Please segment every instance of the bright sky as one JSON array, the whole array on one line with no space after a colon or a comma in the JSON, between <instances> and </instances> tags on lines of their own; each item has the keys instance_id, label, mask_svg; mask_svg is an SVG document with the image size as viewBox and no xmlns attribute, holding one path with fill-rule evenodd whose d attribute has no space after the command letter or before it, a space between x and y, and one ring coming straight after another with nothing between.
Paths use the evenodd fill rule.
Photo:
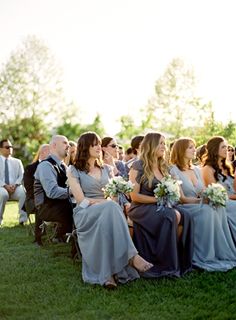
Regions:
<instances>
[{"instance_id":1,"label":"bright sky","mask_svg":"<svg viewBox=\"0 0 236 320\"><path fill-rule=\"evenodd\" d=\"M175 57L181 57L193 65L200 84L199 94L207 100L212 100L218 119L227 120L232 119L236 121L235 103L236 49L234 45L236 25L235 12L235 0L52 0L0 0L0 63L4 62L26 35L34 34L45 40L47 44L59 59L64 70L68 97L76 101L81 111L81 117L86 123L91 122L98 111L101 115L108 134L113 134L118 130L117 123L119 116L130 113L135 118L139 109L145 106L149 98L153 95L155 82L163 72L171 60Z\"/></svg>"}]
</instances>

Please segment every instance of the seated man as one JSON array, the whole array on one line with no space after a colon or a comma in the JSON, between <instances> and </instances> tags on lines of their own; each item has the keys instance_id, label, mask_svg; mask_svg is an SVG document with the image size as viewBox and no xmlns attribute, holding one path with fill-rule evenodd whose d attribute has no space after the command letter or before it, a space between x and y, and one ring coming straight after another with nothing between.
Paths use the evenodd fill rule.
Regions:
<instances>
[{"instance_id":1,"label":"seated man","mask_svg":"<svg viewBox=\"0 0 236 320\"><path fill-rule=\"evenodd\" d=\"M27 220L27 216L26 212L22 209L25 201L25 191L22 185L23 175L23 166L21 160L15 158L11 156L12 154L13 147L11 143L8 139L4 139L0 141L0 226L3 222L3 215L6 203L9 200L19 200L19 223L23 225Z\"/></svg>"},{"instance_id":2,"label":"seated man","mask_svg":"<svg viewBox=\"0 0 236 320\"><path fill-rule=\"evenodd\" d=\"M35 172L34 195L35 204L39 218L45 221L50 221L59 222L60 226L57 231L57 237L58 241L63 241L65 233L71 232L73 220L72 217L73 211L66 184L67 176L63 160L67 155L69 151L69 144L66 136L56 135L52 137L50 144L50 156L39 164Z\"/></svg>"},{"instance_id":3,"label":"seated man","mask_svg":"<svg viewBox=\"0 0 236 320\"><path fill-rule=\"evenodd\" d=\"M42 221L38 216L34 201L34 175L38 165L41 161L47 158L49 154L49 144L44 144L40 146L40 147L32 163L26 166L25 169L23 177L24 182L24 186L26 190L26 194L25 207L28 214L34 213L35 215L35 241L39 244L41 244L41 231L39 227L42 222Z\"/></svg>"}]
</instances>

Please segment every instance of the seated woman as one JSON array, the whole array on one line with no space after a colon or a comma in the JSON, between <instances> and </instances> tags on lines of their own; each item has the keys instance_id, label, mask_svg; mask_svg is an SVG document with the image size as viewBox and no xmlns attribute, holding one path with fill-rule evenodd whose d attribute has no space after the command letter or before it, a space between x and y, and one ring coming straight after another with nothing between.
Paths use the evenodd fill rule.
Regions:
<instances>
[{"instance_id":1,"label":"seated woman","mask_svg":"<svg viewBox=\"0 0 236 320\"><path fill-rule=\"evenodd\" d=\"M132 201L130 210L128 214L134 225L134 242L141 256L155 265L142 276L153 278L164 276L179 276L191 270L192 253L191 224L188 216L178 210L172 208L162 207L157 213L157 203L158 199L155 198L153 191L162 178L167 175L167 166L164 159L165 147L165 138L159 133L147 133L141 144L141 152L140 159L134 162L130 170L130 180L134 185L134 191L130 193ZM182 233L178 232L182 229Z\"/></svg>"},{"instance_id":2,"label":"seated woman","mask_svg":"<svg viewBox=\"0 0 236 320\"><path fill-rule=\"evenodd\" d=\"M235 170L234 176L233 189L234 192L236 192L236 172Z\"/></svg>"},{"instance_id":3,"label":"seated woman","mask_svg":"<svg viewBox=\"0 0 236 320\"><path fill-rule=\"evenodd\" d=\"M208 271L226 271L236 266L236 250L230 231L227 221L227 215L224 207L216 209L206 203L202 203L201 195L204 188L204 184L201 175L199 167L192 165L192 161L195 157L196 148L195 147L195 142L189 138L180 138L175 143L172 149L171 156L171 162L173 165L171 169L171 175L181 181L182 181L181 187L182 191L181 199L182 205L193 218L194 226L194 234L193 241L194 245L193 250L193 265Z\"/></svg>"},{"instance_id":4,"label":"seated woman","mask_svg":"<svg viewBox=\"0 0 236 320\"><path fill-rule=\"evenodd\" d=\"M76 142L75 142L71 140L69 142L69 152L65 159L64 158L64 163L68 166L73 164L74 162L76 151L77 146Z\"/></svg>"},{"instance_id":5,"label":"seated woman","mask_svg":"<svg viewBox=\"0 0 236 320\"><path fill-rule=\"evenodd\" d=\"M109 288L117 286L116 282L124 283L139 277L138 272L146 272L152 265L139 256L130 237L128 227L122 211L119 205L115 201L105 199L102 190L107 183L108 179L111 174L109 166L104 165L102 166L99 160L101 155L101 140L94 132L88 132L81 135L78 141L77 151L75 159L75 164L69 167L68 172L68 181L72 192L77 204L74 210L74 221L77 232L79 245L82 255L82 276L84 281L90 283L104 285Z\"/></svg>"},{"instance_id":6,"label":"seated woman","mask_svg":"<svg viewBox=\"0 0 236 320\"><path fill-rule=\"evenodd\" d=\"M126 179L128 179L128 173L126 169L125 165L123 161L119 160L119 147L115 139L111 137L104 137L102 140L102 145L101 143L102 148L103 162L113 167L114 174L117 176L121 176Z\"/></svg>"},{"instance_id":7,"label":"seated woman","mask_svg":"<svg viewBox=\"0 0 236 320\"><path fill-rule=\"evenodd\" d=\"M104 137L102 140L102 145L101 143L102 149L103 163L108 165L112 167L115 176L120 176L124 178L126 180L128 180L128 171L127 173L126 167L123 161L118 160L119 154L119 147L115 139L111 137ZM126 215L130 207L130 202L126 196L122 195L119 199L119 203L121 207Z\"/></svg>"},{"instance_id":8,"label":"seated woman","mask_svg":"<svg viewBox=\"0 0 236 320\"><path fill-rule=\"evenodd\" d=\"M228 193L229 199L226 205L226 210L228 218L228 222L236 245L236 193L234 189L234 177L232 168L230 164L226 161L227 155L227 142L223 137L219 136L215 136L207 142L207 150L206 154L204 158L204 165L202 169L203 177L205 185L208 186L209 184L218 182L222 184L226 189Z\"/></svg>"},{"instance_id":9,"label":"seated woman","mask_svg":"<svg viewBox=\"0 0 236 320\"><path fill-rule=\"evenodd\" d=\"M202 158L206 151L206 144L202 144L204 145L200 145L196 150L196 158L194 164L195 165L199 167L203 166L202 165Z\"/></svg>"},{"instance_id":10,"label":"seated woman","mask_svg":"<svg viewBox=\"0 0 236 320\"><path fill-rule=\"evenodd\" d=\"M235 150L233 146L232 145L228 145L227 151L228 149L227 157L227 161L232 165L233 171L234 173L235 171Z\"/></svg>"}]
</instances>

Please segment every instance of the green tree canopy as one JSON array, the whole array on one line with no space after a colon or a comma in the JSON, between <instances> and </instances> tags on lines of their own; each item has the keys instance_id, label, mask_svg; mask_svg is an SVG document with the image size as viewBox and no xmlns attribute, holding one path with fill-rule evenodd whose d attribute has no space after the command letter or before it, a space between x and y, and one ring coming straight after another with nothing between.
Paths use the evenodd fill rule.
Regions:
<instances>
[{"instance_id":1,"label":"green tree canopy","mask_svg":"<svg viewBox=\"0 0 236 320\"><path fill-rule=\"evenodd\" d=\"M36 148L42 143L48 142L49 132L54 124L58 121L63 114L66 107L62 77L62 70L55 58L43 41L34 36L28 36L23 41L12 53L9 58L0 71L0 133L1 137L8 137L12 139L12 144L19 146L15 155L21 157L24 162L29 162L32 158L31 151Z\"/></svg>"},{"instance_id":2,"label":"green tree canopy","mask_svg":"<svg viewBox=\"0 0 236 320\"><path fill-rule=\"evenodd\" d=\"M172 134L176 137L182 135L183 130L188 127L199 126L208 115L209 113L208 103L203 103L201 98L196 93L196 77L193 68L179 58L174 58L167 67L163 75L156 81L155 90L155 95L154 97L147 106L147 111L153 115L153 120L157 123L159 128L163 131Z\"/></svg>"},{"instance_id":3,"label":"green tree canopy","mask_svg":"<svg viewBox=\"0 0 236 320\"><path fill-rule=\"evenodd\" d=\"M92 123L88 124L81 124L79 120L76 120L75 114L71 113L69 114L68 114L64 117L64 121L56 128L55 129L56 133L63 135L64 135L70 140L72 140L77 141L80 135L85 132L88 131L93 131L97 133L101 138L104 136L105 130L101 120L101 118L99 114L96 115Z\"/></svg>"}]
</instances>

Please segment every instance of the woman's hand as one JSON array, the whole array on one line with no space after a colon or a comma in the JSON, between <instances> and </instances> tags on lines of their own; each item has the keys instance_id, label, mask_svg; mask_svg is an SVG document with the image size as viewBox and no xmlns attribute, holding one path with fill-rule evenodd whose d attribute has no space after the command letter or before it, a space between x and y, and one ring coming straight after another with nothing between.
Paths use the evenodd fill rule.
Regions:
<instances>
[{"instance_id":1,"label":"woman's hand","mask_svg":"<svg viewBox=\"0 0 236 320\"><path fill-rule=\"evenodd\" d=\"M88 199L90 201L90 205L92 205L102 203L107 201L107 199L90 199L92 198Z\"/></svg>"},{"instance_id":2,"label":"woman's hand","mask_svg":"<svg viewBox=\"0 0 236 320\"><path fill-rule=\"evenodd\" d=\"M105 163L106 163L112 166L115 166L115 162L114 158L109 152L105 151L104 158Z\"/></svg>"},{"instance_id":3,"label":"woman's hand","mask_svg":"<svg viewBox=\"0 0 236 320\"><path fill-rule=\"evenodd\" d=\"M209 199L205 197L203 197L202 203L205 204L209 204Z\"/></svg>"}]
</instances>

